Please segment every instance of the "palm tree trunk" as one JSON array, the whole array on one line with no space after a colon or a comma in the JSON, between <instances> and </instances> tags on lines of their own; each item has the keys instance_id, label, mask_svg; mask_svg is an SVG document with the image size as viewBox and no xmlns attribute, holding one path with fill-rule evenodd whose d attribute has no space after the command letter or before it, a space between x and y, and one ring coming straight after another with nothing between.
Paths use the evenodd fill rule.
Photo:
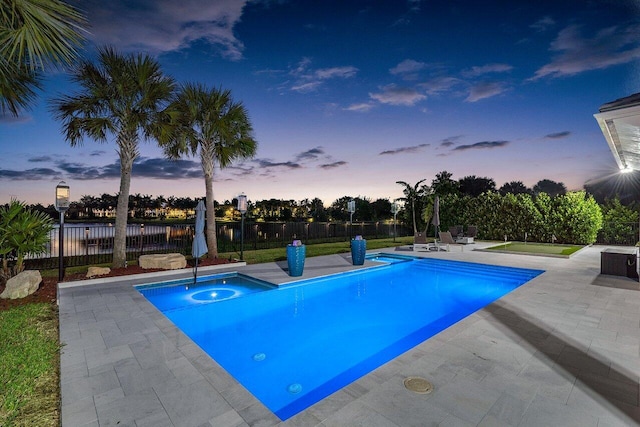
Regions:
<instances>
[{"instance_id":1,"label":"palm tree trunk","mask_svg":"<svg viewBox=\"0 0 640 427\"><path fill-rule=\"evenodd\" d=\"M213 178L212 174L205 174L206 196L206 235L208 250L208 258L217 258L218 252L216 233L216 228L214 204L213 185Z\"/></svg>"},{"instance_id":2,"label":"palm tree trunk","mask_svg":"<svg viewBox=\"0 0 640 427\"><path fill-rule=\"evenodd\" d=\"M135 154L128 153L127 150L121 147L119 152L120 156L121 170L120 190L116 210L115 234L114 241L112 268L122 268L126 267L126 236L128 217L128 202L130 189L132 165L135 158Z\"/></svg>"}]
</instances>

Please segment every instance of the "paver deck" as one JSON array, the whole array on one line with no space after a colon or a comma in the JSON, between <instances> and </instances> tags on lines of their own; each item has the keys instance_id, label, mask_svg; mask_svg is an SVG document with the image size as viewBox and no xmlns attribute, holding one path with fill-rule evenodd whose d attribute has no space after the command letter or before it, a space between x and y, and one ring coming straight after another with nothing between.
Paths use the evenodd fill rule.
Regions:
<instances>
[{"instance_id":1,"label":"paver deck","mask_svg":"<svg viewBox=\"0 0 640 427\"><path fill-rule=\"evenodd\" d=\"M547 270L544 274L375 370L283 423L220 367L132 287L150 279L99 283L87 286L64 287L59 288L61 357L62 426L268 426L273 425L308 426L427 426L431 425L484 426L630 426L640 424L640 287L637 281L621 277L600 275L600 253L605 247L590 247L567 259L471 251L482 242L446 252L419 252L415 255ZM354 269L347 255L308 258L302 279ZM278 284L292 280L279 262L231 268ZM404 378L418 375L434 383L432 394L416 394L403 387Z\"/></svg>"}]
</instances>

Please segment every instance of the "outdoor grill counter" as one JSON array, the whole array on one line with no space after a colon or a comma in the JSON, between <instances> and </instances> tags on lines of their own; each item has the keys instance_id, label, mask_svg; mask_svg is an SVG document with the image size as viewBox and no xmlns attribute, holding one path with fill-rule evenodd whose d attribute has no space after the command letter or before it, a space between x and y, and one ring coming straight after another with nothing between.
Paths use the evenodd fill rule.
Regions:
<instances>
[{"instance_id":1,"label":"outdoor grill counter","mask_svg":"<svg viewBox=\"0 0 640 427\"><path fill-rule=\"evenodd\" d=\"M601 251L601 274L621 276L638 279L639 278L638 271L638 248L611 248Z\"/></svg>"}]
</instances>

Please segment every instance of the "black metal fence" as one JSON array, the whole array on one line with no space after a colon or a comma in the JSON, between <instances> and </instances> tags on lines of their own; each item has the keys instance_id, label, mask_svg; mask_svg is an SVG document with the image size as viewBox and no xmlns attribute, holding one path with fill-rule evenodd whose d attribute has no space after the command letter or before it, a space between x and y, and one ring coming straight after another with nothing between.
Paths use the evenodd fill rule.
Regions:
<instances>
[{"instance_id":1,"label":"black metal fence","mask_svg":"<svg viewBox=\"0 0 640 427\"><path fill-rule=\"evenodd\" d=\"M380 222L350 223L259 222L253 223L244 222L244 250L283 247L295 240L300 240L304 243L320 243L342 241L347 241L357 234L370 239L412 235L411 229L403 226ZM126 250L127 260L136 260L141 254L177 252L190 256L195 224L165 224L155 223L153 224L132 224L127 226ZM64 224L64 263L65 267L108 263L112 261L115 228L109 224ZM217 222L218 253L240 252L241 238L241 222ZM59 229L55 228L52 232L45 253L37 257L28 257L25 261L27 269L53 269L58 267L59 241Z\"/></svg>"}]
</instances>

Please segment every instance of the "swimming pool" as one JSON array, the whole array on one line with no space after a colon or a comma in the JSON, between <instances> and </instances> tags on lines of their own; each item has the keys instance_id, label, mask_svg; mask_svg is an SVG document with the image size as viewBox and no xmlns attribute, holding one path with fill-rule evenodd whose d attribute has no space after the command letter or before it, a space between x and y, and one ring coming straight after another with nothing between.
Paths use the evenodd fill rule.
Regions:
<instances>
[{"instance_id":1,"label":"swimming pool","mask_svg":"<svg viewBox=\"0 0 640 427\"><path fill-rule=\"evenodd\" d=\"M396 263L329 277L300 281L290 286L245 294L240 297L216 302L162 310L165 315L258 399L281 419L285 420L495 300L542 273L542 271L425 258ZM153 286L138 289L144 294L152 290Z\"/></svg>"}]
</instances>

